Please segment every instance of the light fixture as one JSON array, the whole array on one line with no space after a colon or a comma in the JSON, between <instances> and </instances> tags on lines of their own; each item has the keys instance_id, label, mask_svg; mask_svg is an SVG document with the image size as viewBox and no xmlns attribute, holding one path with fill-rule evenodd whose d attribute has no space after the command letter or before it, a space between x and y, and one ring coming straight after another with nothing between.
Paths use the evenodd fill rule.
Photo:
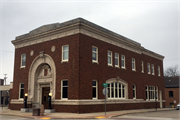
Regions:
<instances>
[{"instance_id":1,"label":"light fixture","mask_svg":"<svg viewBox=\"0 0 180 120\"><path fill-rule=\"evenodd\" d=\"M28 96L27 92L26 94L25 92L25 96Z\"/></svg>"},{"instance_id":2,"label":"light fixture","mask_svg":"<svg viewBox=\"0 0 180 120\"><path fill-rule=\"evenodd\" d=\"M49 93L49 96L52 96L52 93Z\"/></svg>"}]
</instances>

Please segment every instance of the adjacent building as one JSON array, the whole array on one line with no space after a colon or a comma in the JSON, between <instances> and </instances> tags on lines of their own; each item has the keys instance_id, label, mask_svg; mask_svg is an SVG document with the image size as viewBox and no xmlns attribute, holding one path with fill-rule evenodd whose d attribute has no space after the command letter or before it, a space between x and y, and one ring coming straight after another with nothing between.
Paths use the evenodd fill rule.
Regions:
<instances>
[{"instance_id":1,"label":"adjacent building","mask_svg":"<svg viewBox=\"0 0 180 120\"><path fill-rule=\"evenodd\" d=\"M100 112L104 111L104 105L105 97L102 92L103 88L103 83L108 83L108 93L106 102L107 104L107 111L134 109L154 108L156 106L155 101L155 95L157 95L157 107L165 107L164 83L163 70L163 56L146 49L139 43L97 25L82 18L78 18L62 23L58 23L45 25L33 30L26 34L16 37L16 39L12 41L15 47L15 55L14 74L13 87L10 98L11 99L9 108L13 110L19 110L24 107L23 102L24 94L28 92L28 107L39 107L43 104L47 110L48 106L48 94L52 92L52 108L59 112L87 113L88 112Z\"/></svg>"},{"instance_id":2,"label":"adjacent building","mask_svg":"<svg viewBox=\"0 0 180 120\"><path fill-rule=\"evenodd\" d=\"M171 107L172 105L177 106L175 105L179 104L179 77L177 76L173 77L164 77L164 81L165 93L166 107Z\"/></svg>"}]
</instances>

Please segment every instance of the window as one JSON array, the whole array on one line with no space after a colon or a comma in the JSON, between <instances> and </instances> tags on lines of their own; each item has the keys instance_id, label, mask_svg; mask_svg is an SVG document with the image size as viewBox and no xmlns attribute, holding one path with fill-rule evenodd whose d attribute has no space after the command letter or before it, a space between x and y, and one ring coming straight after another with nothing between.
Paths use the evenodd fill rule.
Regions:
<instances>
[{"instance_id":1,"label":"window","mask_svg":"<svg viewBox=\"0 0 180 120\"><path fill-rule=\"evenodd\" d=\"M19 88L19 99L23 99L24 97L24 83L20 83Z\"/></svg>"},{"instance_id":2,"label":"window","mask_svg":"<svg viewBox=\"0 0 180 120\"><path fill-rule=\"evenodd\" d=\"M149 99L155 99L155 87L150 86L149 89Z\"/></svg>"},{"instance_id":3,"label":"window","mask_svg":"<svg viewBox=\"0 0 180 120\"><path fill-rule=\"evenodd\" d=\"M98 97L97 98L98 94L98 88L97 87L98 85L96 80L93 80L92 83L92 97L93 99L97 99Z\"/></svg>"},{"instance_id":4,"label":"window","mask_svg":"<svg viewBox=\"0 0 180 120\"><path fill-rule=\"evenodd\" d=\"M92 48L92 62L98 62L98 48L94 46Z\"/></svg>"},{"instance_id":5,"label":"window","mask_svg":"<svg viewBox=\"0 0 180 120\"><path fill-rule=\"evenodd\" d=\"M169 97L173 97L173 91L169 91Z\"/></svg>"},{"instance_id":6,"label":"window","mask_svg":"<svg viewBox=\"0 0 180 120\"><path fill-rule=\"evenodd\" d=\"M121 55L121 68L125 68L125 56L123 55Z\"/></svg>"},{"instance_id":7,"label":"window","mask_svg":"<svg viewBox=\"0 0 180 120\"><path fill-rule=\"evenodd\" d=\"M62 80L61 85L62 86L61 89L61 94L62 100L63 98L68 99L68 80Z\"/></svg>"},{"instance_id":8,"label":"window","mask_svg":"<svg viewBox=\"0 0 180 120\"><path fill-rule=\"evenodd\" d=\"M133 84L133 99L136 99L136 86L137 85Z\"/></svg>"},{"instance_id":9,"label":"window","mask_svg":"<svg viewBox=\"0 0 180 120\"><path fill-rule=\"evenodd\" d=\"M62 46L62 61L68 61L69 59L69 45L66 45Z\"/></svg>"},{"instance_id":10,"label":"window","mask_svg":"<svg viewBox=\"0 0 180 120\"><path fill-rule=\"evenodd\" d=\"M125 86L123 84L115 82L111 83L109 83L107 89L108 87L108 98L125 98Z\"/></svg>"},{"instance_id":11,"label":"window","mask_svg":"<svg viewBox=\"0 0 180 120\"><path fill-rule=\"evenodd\" d=\"M158 99L158 87L156 87L156 93L155 91L157 101Z\"/></svg>"},{"instance_id":12,"label":"window","mask_svg":"<svg viewBox=\"0 0 180 120\"><path fill-rule=\"evenodd\" d=\"M142 73L144 73L144 65L143 61L141 61Z\"/></svg>"},{"instance_id":13,"label":"window","mask_svg":"<svg viewBox=\"0 0 180 120\"><path fill-rule=\"evenodd\" d=\"M150 65L151 64L147 63L147 68L148 74L152 73L150 71Z\"/></svg>"},{"instance_id":14,"label":"window","mask_svg":"<svg viewBox=\"0 0 180 120\"><path fill-rule=\"evenodd\" d=\"M21 67L25 67L26 61L26 54L22 54L21 57Z\"/></svg>"},{"instance_id":15,"label":"window","mask_svg":"<svg viewBox=\"0 0 180 120\"><path fill-rule=\"evenodd\" d=\"M160 66L158 66L158 76L162 76L160 74Z\"/></svg>"},{"instance_id":16,"label":"window","mask_svg":"<svg viewBox=\"0 0 180 120\"><path fill-rule=\"evenodd\" d=\"M133 57L132 60L132 70L135 71L136 69L135 63L135 59Z\"/></svg>"},{"instance_id":17,"label":"window","mask_svg":"<svg viewBox=\"0 0 180 120\"><path fill-rule=\"evenodd\" d=\"M154 75L154 65L152 63L151 67L152 75Z\"/></svg>"},{"instance_id":18,"label":"window","mask_svg":"<svg viewBox=\"0 0 180 120\"><path fill-rule=\"evenodd\" d=\"M108 65L112 66L112 52L110 51L108 51Z\"/></svg>"},{"instance_id":19,"label":"window","mask_svg":"<svg viewBox=\"0 0 180 120\"><path fill-rule=\"evenodd\" d=\"M47 76L48 72L48 69L44 69L44 76Z\"/></svg>"},{"instance_id":20,"label":"window","mask_svg":"<svg viewBox=\"0 0 180 120\"><path fill-rule=\"evenodd\" d=\"M115 67L119 67L119 54L117 53L115 53Z\"/></svg>"},{"instance_id":21,"label":"window","mask_svg":"<svg viewBox=\"0 0 180 120\"><path fill-rule=\"evenodd\" d=\"M148 86L145 86L146 92L146 100L149 100L149 97Z\"/></svg>"}]
</instances>

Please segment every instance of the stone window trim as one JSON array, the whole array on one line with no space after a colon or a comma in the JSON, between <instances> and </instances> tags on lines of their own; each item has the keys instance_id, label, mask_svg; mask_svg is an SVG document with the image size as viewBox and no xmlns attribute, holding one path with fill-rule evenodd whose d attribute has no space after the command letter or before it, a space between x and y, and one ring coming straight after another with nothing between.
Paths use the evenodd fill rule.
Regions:
<instances>
[{"instance_id":1,"label":"stone window trim","mask_svg":"<svg viewBox=\"0 0 180 120\"><path fill-rule=\"evenodd\" d=\"M158 66L158 76L161 76L160 71L160 66Z\"/></svg>"},{"instance_id":2,"label":"stone window trim","mask_svg":"<svg viewBox=\"0 0 180 120\"><path fill-rule=\"evenodd\" d=\"M26 54L21 54L21 61L20 68L25 68L26 64ZM23 62L25 62L24 64L23 66Z\"/></svg>"},{"instance_id":3,"label":"stone window trim","mask_svg":"<svg viewBox=\"0 0 180 120\"><path fill-rule=\"evenodd\" d=\"M107 56L107 60L108 66L113 66L112 59L112 51L109 51L108 49ZM110 63L108 62L108 58L110 58ZM110 52L110 56L109 54Z\"/></svg>"},{"instance_id":4,"label":"stone window trim","mask_svg":"<svg viewBox=\"0 0 180 120\"><path fill-rule=\"evenodd\" d=\"M136 65L135 58L132 58L132 71L136 71Z\"/></svg>"},{"instance_id":5,"label":"stone window trim","mask_svg":"<svg viewBox=\"0 0 180 120\"><path fill-rule=\"evenodd\" d=\"M136 86L137 85L133 84L133 99L136 99Z\"/></svg>"},{"instance_id":6,"label":"stone window trim","mask_svg":"<svg viewBox=\"0 0 180 120\"><path fill-rule=\"evenodd\" d=\"M96 55L96 60L93 60L93 56L92 59L92 63L97 63L98 65L98 47L94 46L92 46L92 56L94 52ZM93 48L97 49L95 50L97 51L93 51Z\"/></svg>"},{"instance_id":7,"label":"stone window trim","mask_svg":"<svg viewBox=\"0 0 180 120\"><path fill-rule=\"evenodd\" d=\"M115 53L115 67L118 68L119 68L119 54L117 53ZM116 63L116 58L117 60L117 66Z\"/></svg>"},{"instance_id":8,"label":"stone window trim","mask_svg":"<svg viewBox=\"0 0 180 120\"><path fill-rule=\"evenodd\" d=\"M142 73L144 73L144 63L145 62L141 61Z\"/></svg>"},{"instance_id":9,"label":"stone window trim","mask_svg":"<svg viewBox=\"0 0 180 120\"><path fill-rule=\"evenodd\" d=\"M21 99L20 95L21 97L21 89L25 89L23 88L25 87L21 88L21 85L24 84L23 81L22 83L19 83L19 100L23 100L24 98L24 94L26 93L23 93L23 97Z\"/></svg>"},{"instance_id":10,"label":"stone window trim","mask_svg":"<svg viewBox=\"0 0 180 120\"><path fill-rule=\"evenodd\" d=\"M125 59L125 55L121 55L121 67L122 69L126 69ZM124 67L122 64L123 61Z\"/></svg>"},{"instance_id":11,"label":"stone window trim","mask_svg":"<svg viewBox=\"0 0 180 120\"><path fill-rule=\"evenodd\" d=\"M108 94L107 97L107 99L128 99L128 83L127 82L123 80L118 77L117 78L113 78L106 80L106 83L110 84L111 83L119 83L123 85L124 85L125 97L123 98L108 98ZM110 92L109 90L108 92Z\"/></svg>"},{"instance_id":12,"label":"stone window trim","mask_svg":"<svg viewBox=\"0 0 180 120\"><path fill-rule=\"evenodd\" d=\"M152 75L155 75L154 66L154 64L151 64L151 71Z\"/></svg>"},{"instance_id":13,"label":"stone window trim","mask_svg":"<svg viewBox=\"0 0 180 120\"><path fill-rule=\"evenodd\" d=\"M150 63L147 63L147 70L148 74L151 74Z\"/></svg>"},{"instance_id":14,"label":"stone window trim","mask_svg":"<svg viewBox=\"0 0 180 120\"><path fill-rule=\"evenodd\" d=\"M68 81L68 79L64 79L62 80L61 81L61 100L68 100L68 92L67 94L67 98L63 98L63 87L67 87L68 90L68 84L67 86L63 86L63 81Z\"/></svg>"},{"instance_id":15,"label":"stone window trim","mask_svg":"<svg viewBox=\"0 0 180 120\"><path fill-rule=\"evenodd\" d=\"M69 60L69 44L65 45L62 46L62 59L61 63L66 62L70 61ZM67 59L64 59L64 52L65 52L67 51L68 57ZM63 50L64 47L68 46L68 50L64 50L66 51Z\"/></svg>"},{"instance_id":16,"label":"stone window trim","mask_svg":"<svg viewBox=\"0 0 180 120\"><path fill-rule=\"evenodd\" d=\"M96 82L96 86L93 86L92 84L92 88L96 88L96 97L94 98L92 96L92 100L93 99L98 99L98 81L96 80L91 80Z\"/></svg>"}]
</instances>

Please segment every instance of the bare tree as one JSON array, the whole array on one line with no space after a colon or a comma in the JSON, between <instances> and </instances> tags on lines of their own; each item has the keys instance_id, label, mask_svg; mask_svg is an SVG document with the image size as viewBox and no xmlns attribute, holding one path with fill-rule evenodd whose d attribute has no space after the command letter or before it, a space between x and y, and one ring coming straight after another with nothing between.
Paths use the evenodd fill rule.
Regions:
<instances>
[{"instance_id":1,"label":"bare tree","mask_svg":"<svg viewBox=\"0 0 180 120\"><path fill-rule=\"evenodd\" d=\"M173 66L169 67L164 70L164 76L167 77L180 76L180 73L178 69L178 65Z\"/></svg>"}]
</instances>

